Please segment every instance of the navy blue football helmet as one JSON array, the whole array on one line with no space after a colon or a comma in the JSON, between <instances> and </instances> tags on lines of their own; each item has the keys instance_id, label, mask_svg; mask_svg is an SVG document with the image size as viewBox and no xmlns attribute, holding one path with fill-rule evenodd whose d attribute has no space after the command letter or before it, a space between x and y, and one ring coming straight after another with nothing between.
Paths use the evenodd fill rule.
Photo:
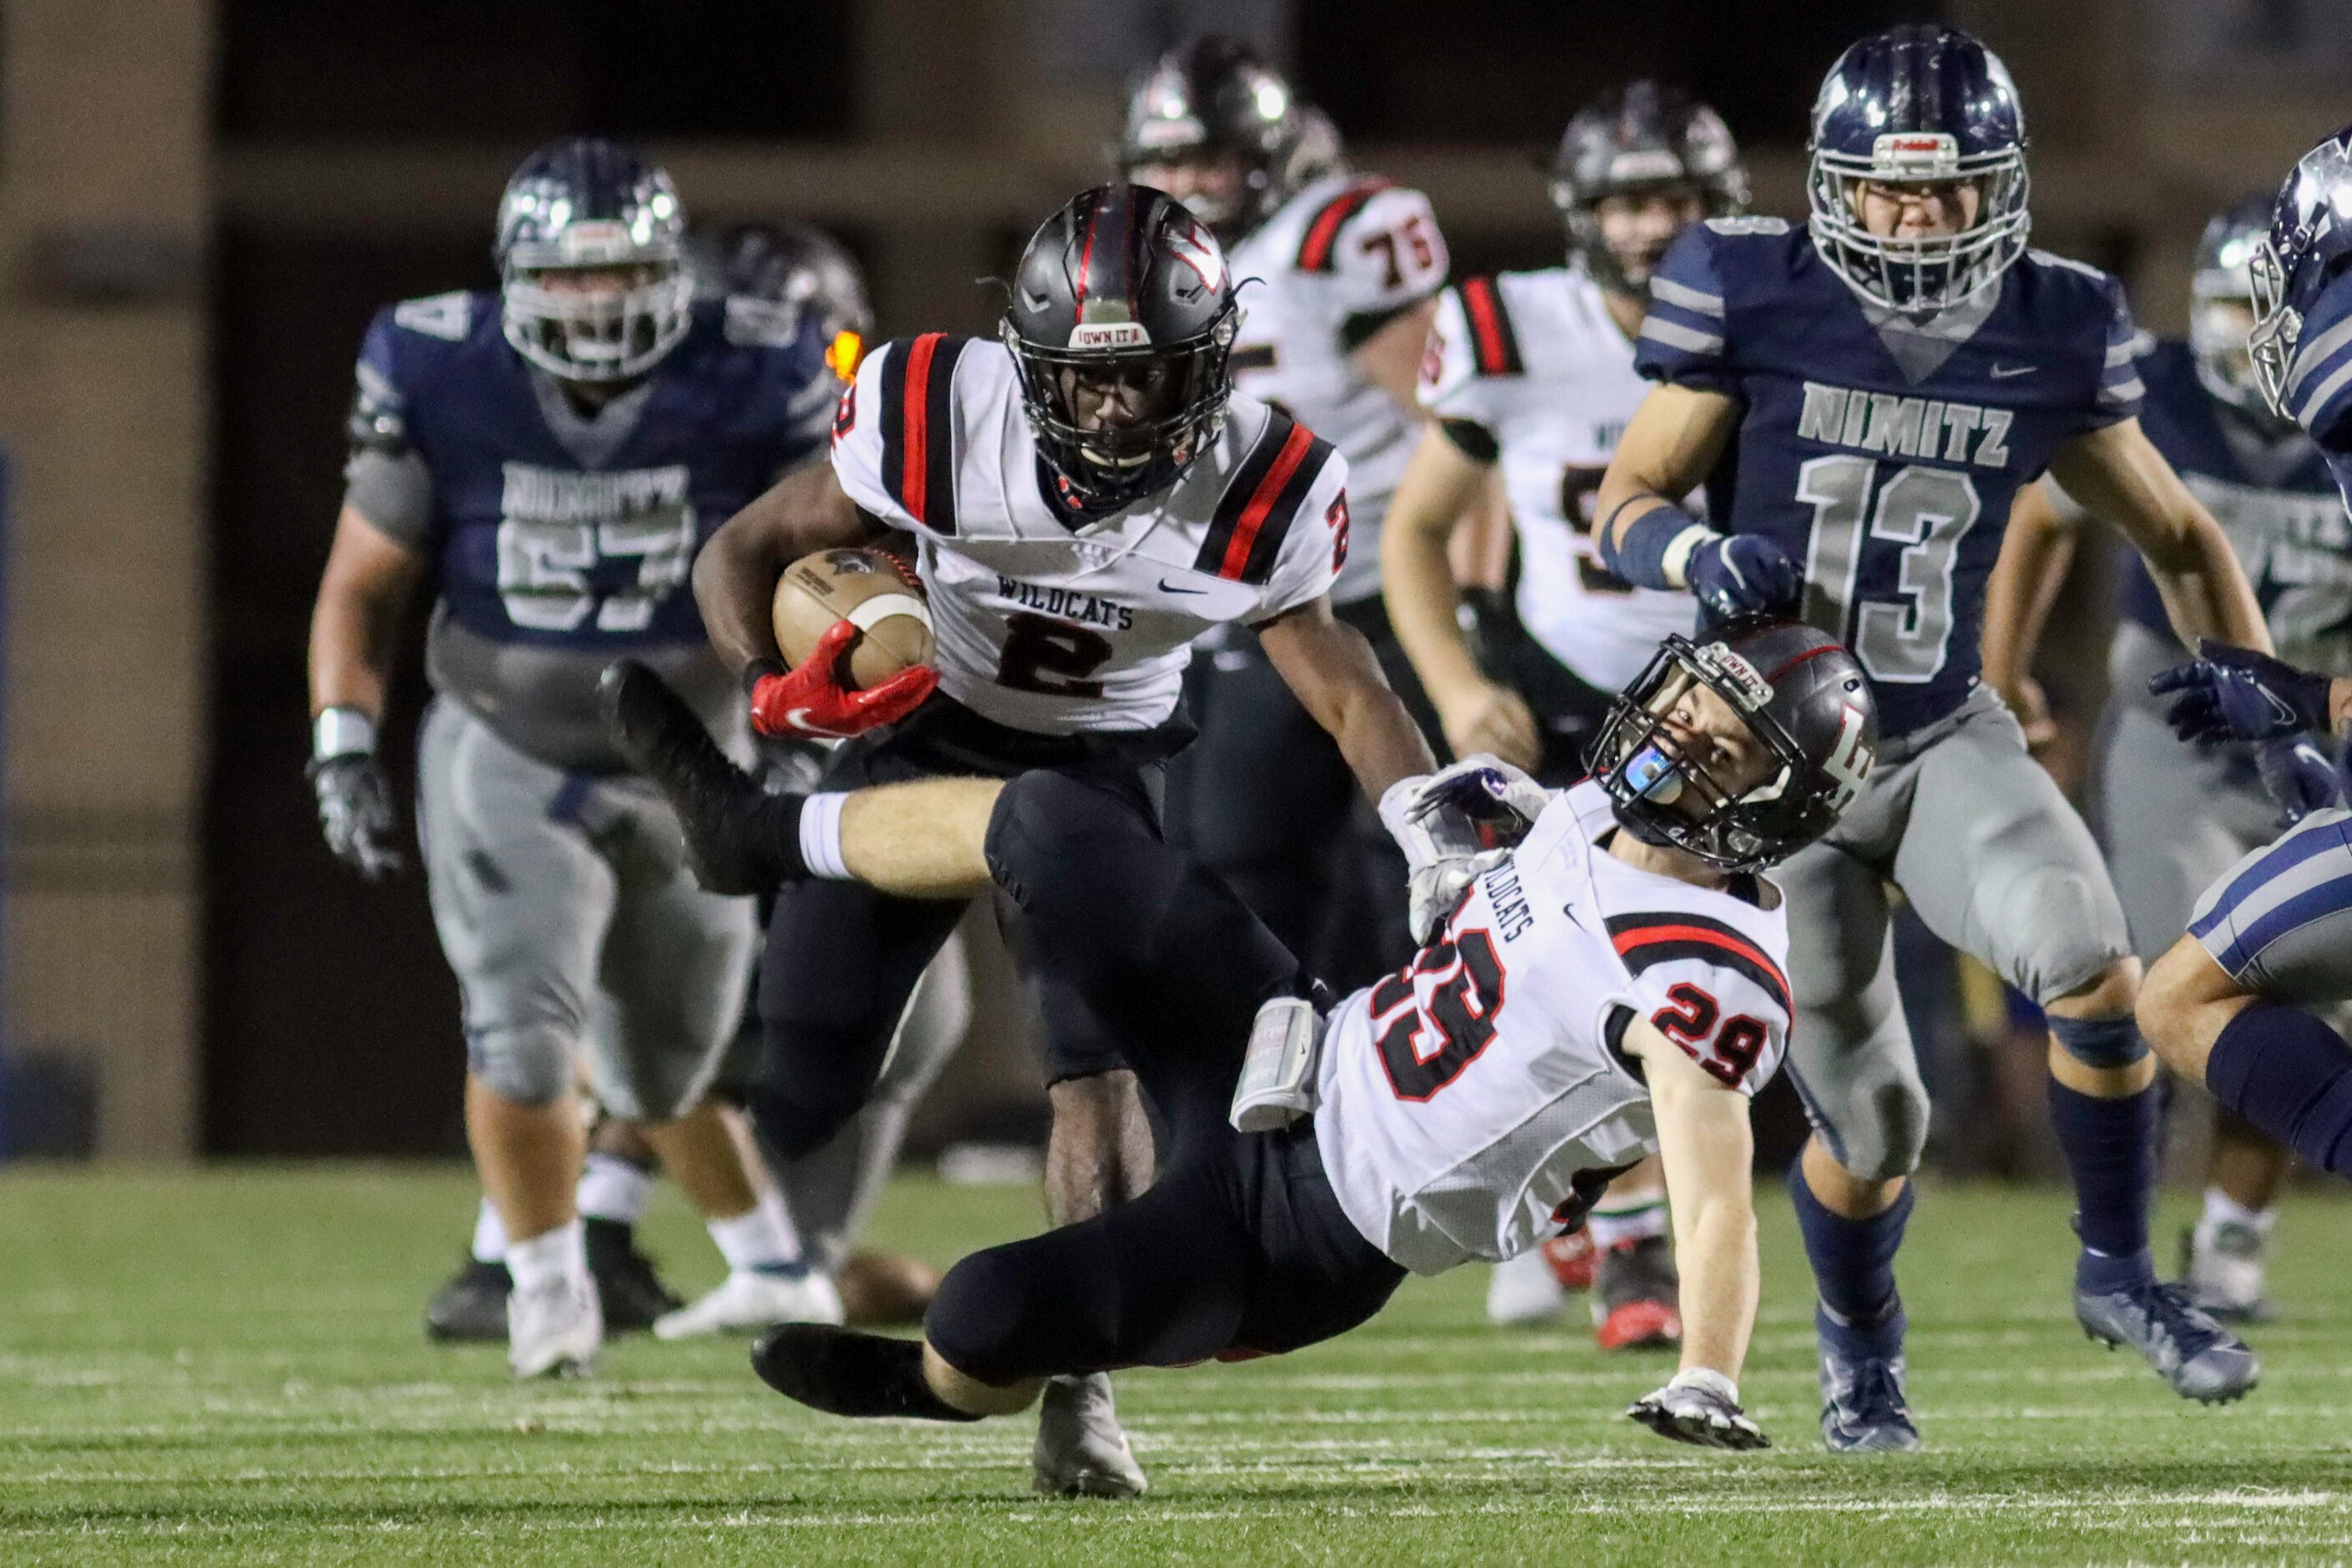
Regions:
<instances>
[{"instance_id":1,"label":"navy blue football helmet","mask_svg":"<svg viewBox=\"0 0 2352 1568\"><path fill-rule=\"evenodd\" d=\"M2303 156L2284 180L2275 198L2267 235L2250 262L2250 280L2257 321L2247 343L2255 379L2272 407L2285 418L2297 416L2289 385L2303 321L2329 283L2352 261L2352 124L2336 131Z\"/></svg>"},{"instance_id":2,"label":"navy blue football helmet","mask_svg":"<svg viewBox=\"0 0 2352 1568\"><path fill-rule=\"evenodd\" d=\"M2200 237L2192 275L2189 342L2197 376L2208 394L2265 425L2275 417L2253 374L2247 342L2252 303L2252 263L2269 232L2273 201L2267 193L2246 197L2210 220Z\"/></svg>"},{"instance_id":3,"label":"navy blue football helmet","mask_svg":"<svg viewBox=\"0 0 2352 1568\"><path fill-rule=\"evenodd\" d=\"M511 177L502 196L494 253L501 276L503 330L508 342L529 362L565 380L597 383L626 380L646 373L683 340L691 324L692 285L684 259L685 216L674 187L665 172L620 144L593 137L551 142L527 158Z\"/></svg>"},{"instance_id":4,"label":"navy blue football helmet","mask_svg":"<svg viewBox=\"0 0 2352 1568\"><path fill-rule=\"evenodd\" d=\"M1041 454L1072 500L1089 510L1126 506L1171 488L1221 430L1233 385L1229 354L1237 322L1235 289L1223 252L1209 227L1172 197L1145 186L1112 183L1080 194L1042 225L1020 259L1000 334L1019 366L1024 409ZM1104 406L1133 406L1115 419Z\"/></svg>"},{"instance_id":5,"label":"navy blue football helmet","mask_svg":"<svg viewBox=\"0 0 2352 1568\"><path fill-rule=\"evenodd\" d=\"M1822 258L1866 297L1894 310L1923 313L1959 304L1993 283L2025 250L2030 225L2023 113L2003 62L1973 37L1933 24L1906 24L1867 37L1849 47L1830 71L1816 100L1809 144L1811 231ZM1968 183L1978 192L1974 223L1955 234L1906 239L1872 235L1862 221L1857 192L1864 180L1889 184Z\"/></svg>"},{"instance_id":6,"label":"navy blue football helmet","mask_svg":"<svg viewBox=\"0 0 2352 1568\"><path fill-rule=\"evenodd\" d=\"M845 379L850 379L873 328L873 315L864 274L853 256L828 233L804 223L783 220L742 222L715 235L690 235L686 251L697 297L723 301L728 333L731 341L789 343L812 319L827 343L827 361Z\"/></svg>"}]
</instances>

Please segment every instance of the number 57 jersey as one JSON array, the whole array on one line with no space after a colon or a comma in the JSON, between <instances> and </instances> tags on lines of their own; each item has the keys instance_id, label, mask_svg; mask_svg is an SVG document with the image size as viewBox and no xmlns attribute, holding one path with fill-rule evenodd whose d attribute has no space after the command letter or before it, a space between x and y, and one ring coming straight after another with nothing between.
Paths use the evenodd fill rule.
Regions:
<instances>
[{"instance_id":1,"label":"number 57 jersey","mask_svg":"<svg viewBox=\"0 0 2352 1568\"><path fill-rule=\"evenodd\" d=\"M1640 869L1611 856L1604 846L1617 825L1601 787L1589 780L1555 797L1512 859L1480 879L1443 932L1407 969L1347 998L1331 1015L1320 1066L1314 1130L1327 1174L1348 1218L1396 1263L1421 1274L1517 1255L1578 1224L1612 1176L1658 1147L1647 1089L1622 1040L1633 1019L1646 1018L1727 1088L1752 1096L1779 1068L1790 1022L1786 929L1776 888L1750 876L1717 891Z\"/></svg>"},{"instance_id":2,"label":"number 57 jersey","mask_svg":"<svg viewBox=\"0 0 2352 1568\"><path fill-rule=\"evenodd\" d=\"M887 344L866 356L835 417L832 462L843 489L860 508L919 540L919 571L929 596L941 691L999 725L1045 733L1154 729L1172 716L1193 640L1220 622L1260 623L1325 595L1348 553L1347 461L1284 412L1235 394L1220 429L1169 490L1114 511L1087 513L1059 504L1057 480L1039 454L1023 406L1016 367L1002 342L933 333Z\"/></svg>"},{"instance_id":3,"label":"number 57 jersey","mask_svg":"<svg viewBox=\"0 0 2352 1568\"><path fill-rule=\"evenodd\" d=\"M2018 487L2040 476L2053 452L2077 435L2137 416L2144 390L2134 366L2135 333L2119 284L2095 268L2032 249L1969 301L1920 321L1867 302L1821 259L1809 235L1775 217L1729 217L1693 225L1675 242L1653 276L1651 305L1637 342L1636 365L1648 379L1731 396L1742 406L1736 432L1706 484L1716 527L1773 537L1805 571L1804 619L1850 646L1872 681L1885 737L1913 731L1956 709L1977 682L1984 594Z\"/></svg>"}]
</instances>

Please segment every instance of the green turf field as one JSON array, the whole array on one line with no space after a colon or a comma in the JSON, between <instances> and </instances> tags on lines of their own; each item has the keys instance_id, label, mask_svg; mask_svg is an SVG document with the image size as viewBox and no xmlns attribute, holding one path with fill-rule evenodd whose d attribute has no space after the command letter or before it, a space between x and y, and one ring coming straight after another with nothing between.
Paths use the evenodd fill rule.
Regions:
<instances>
[{"instance_id":1,"label":"green turf field","mask_svg":"<svg viewBox=\"0 0 2352 1568\"><path fill-rule=\"evenodd\" d=\"M1780 1447L1764 1456L1714 1456L1661 1442L1617 1414L1663 1376L1663 1363L1603 1360L1580 1331L1500 1332L1484 1325L1477 1271L1408 1286L1385 1317L1349 1338L1279 1362L1124 1377L1121 1404L1154 1489L1141 1503L1044 1501L1028 1494L1024 1421L952 1429L834 1421L787 1405L752 1380L740 1343L620 1345L594 1382L514 1386L495 1351L428 1347L417 1316L470 1224L471 1186L459 1172L297 1166L141 1177L19 1173L0 1179L0 1563L366 1562L630 1563L1606 1563L2305 1562L2352 1558L2352 1200L2306 1195L2288 1208L2275 1282L2290 1317L2261 1332L2265 1384L2245 1404L2214 1412L2182 1405L2133 1362L2085 1343L2062 1294L2070 1247L2056 1194L1937 1190L1923 1200L1905 1276L1913 1318L1913 1389L1930 1453L1833 1461L1813 1434L1808 1291L1785 1203L1765 1194L1766 1300L1747 1397ZM877 1237L946 1261L965 1247L1032 1226L1033 1194L905 1180L892 1193ZM681 1288L713 1282L716 1257L669 1198L653 1229Z\"/></svg>"}]
</instances>

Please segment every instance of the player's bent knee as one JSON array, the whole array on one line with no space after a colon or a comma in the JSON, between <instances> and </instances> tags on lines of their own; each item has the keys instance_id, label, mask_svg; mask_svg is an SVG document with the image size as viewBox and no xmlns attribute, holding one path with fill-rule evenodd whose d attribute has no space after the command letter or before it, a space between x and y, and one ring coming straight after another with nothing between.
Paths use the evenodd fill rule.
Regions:
<instances>
[{"instance_id":1,"label":"player's bent knee","mask_svg":"<svg viewBox=\"0 0 2352 1568\"><path fill-rule=\"evenodd\" d=\"M2175 1070L2201 1082L2206 1051L2199 1047L2200 1037L2209 1045L2212 1030L2200 1030L2200 1014L2208 1007L2244 994L2194 938L2185 936L2152 965L2139 991L2136 1016L2138 1030L2161 1060Z\"/></svg>"},{"instance_id":2,"label":"player's bent knee","mask_svg":"<svg viewBox=\"0 0 2352 1568\"><path fill-rule=\"evenodd\" d=\"M1050 1331L1035 1320L1033 1271L1002 1247L969 1255L949 1269L924 1316L925 1339L931 1352L969 1380L999 1388L1008 1388L1039 1373L1040 1342ZM957 1401L942 1390L941 1397Z\"/></svg>"},{"instance_id":3,"label":"player's bent knee","mask_svg":"<svg viewBox=\"0 0 2352 1568\"><path fill-rule=\"evenodd\" d=\"M984 1383L956 1367L927 1340L924 1346L923 1368L926 1384L943 1403L968 1414L986 1416L1017 1414L1034 1403L1045 1385L1043 1378L1021 1380L1005 1385Z\"/></svg>"},{"instance_id":4,"label":"player's bent knee","mask_svg":"<svg viewBox=\"0 0 2352 1568\"><path fill-rule=\"evenodd\" d=\"M521 1106L537 1107L551 1104L564 1095L574 1083L574 1049L571 1035L550 1025L537 1024L516 1027L478 1030L469 1036L467 1052L469 1075L499 1097Z\"/></svg>"},{"instance_id":5,"label":"player's bent knee","mask_svg":"<svg viewBox=\"0 0 2352 1568\"><path fill-rule=\"evenodd\" d=\"M2115 1019L2128 1020L2135 1011L2143 980L2137 959L2120 955L2110 960L2085 981L2057 996L2043 1000L2044 1010L2053 1020L2061 1017L2085 1021Z\"/></svg>"}]
</instances>

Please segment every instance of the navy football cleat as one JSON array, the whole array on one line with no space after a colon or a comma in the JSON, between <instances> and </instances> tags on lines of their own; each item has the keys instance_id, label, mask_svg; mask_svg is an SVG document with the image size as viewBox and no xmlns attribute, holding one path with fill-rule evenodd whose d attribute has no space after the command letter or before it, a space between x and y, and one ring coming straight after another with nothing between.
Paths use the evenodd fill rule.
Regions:
<instances>
[{"instance_id":1,"label":"navy football cleat","mask_svg":"<svg viewBox=\"0 0 2352 1568\"><path fill-rule=\"evenodd\" d=\"M2248 1346L2193 1304L2179 1285L2153 1279L2111 1291L2075 1290L2075 1315L2088 1336L2114 1347L2127 1346L2137 1351L2168 1385L2184 1397L2210 1404L2234 1401L2257 1384L2261 1370L2259 1358Z\"/></svg>"},{"instance_id":2,"label":"navy football cleat","mask_svg":"<svg viewBox=\"0 0 2352 1568\"><path fill-rule=\"evenodd\" d=\"M1887 1323L1865 1332L1840 1324L1817 1307L1816 1321L1821 1352L1820 1384L1822 1405L1821 1426L1826 1446L1833 1452L1906 1452L1920 1448L1923 1441L1907 1407L1905 1386L1906 1364L1900 1351L1907 1321L1899 1309Z\"/></svg>"}]
</instances>

